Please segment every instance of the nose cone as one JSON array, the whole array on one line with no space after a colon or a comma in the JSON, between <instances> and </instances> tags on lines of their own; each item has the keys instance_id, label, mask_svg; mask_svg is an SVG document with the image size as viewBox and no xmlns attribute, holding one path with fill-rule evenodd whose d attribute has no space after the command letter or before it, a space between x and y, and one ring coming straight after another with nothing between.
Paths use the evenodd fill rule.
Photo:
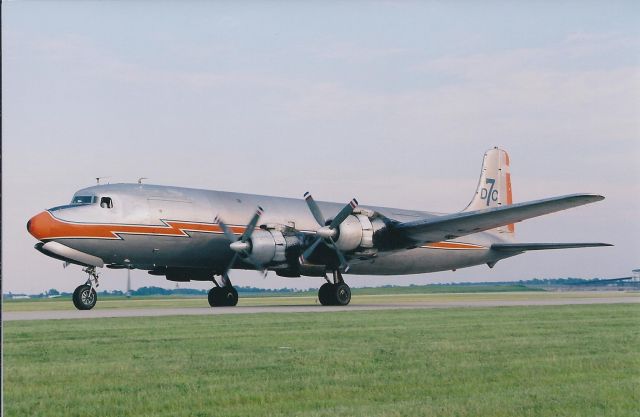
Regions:
<instances>
[{"instance_id":1,"label":"nose cone","mask_svg":"<svg viewBox=\"0 0 640 417\"><path fill-rule=\"evenodd\" d=\"M44 237L50 234L50 230L52 225L52 220L50 214L44 211L31 218L27 223L27 229L30 234L39 240L43 240Z\"/></svg>"},{"instance_id":2,"label":"nose cone","mask_svg":"<svg viewBox=\"0 0 640 417\"><path fill-rule=\"evenodd\" d=\"M237 252L241 252L246 251L250 249L250 244L247 242L237 241L230 244L230 248L234 251Z\"/></svg>"}]
</instances>

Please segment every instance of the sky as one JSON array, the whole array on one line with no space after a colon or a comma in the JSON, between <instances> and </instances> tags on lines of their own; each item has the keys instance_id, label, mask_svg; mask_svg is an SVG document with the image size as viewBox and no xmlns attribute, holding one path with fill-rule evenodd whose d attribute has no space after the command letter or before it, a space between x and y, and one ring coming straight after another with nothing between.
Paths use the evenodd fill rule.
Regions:
<instances>
[{"instance_id":1,"label":"sky","mask_svg":"<svg viewBox=\"0 0 640 417\"><path fill-rule=\"evenodd\" d=\"M346 202L355 195L362 204L448 212L464 209L476 188L483 152L496 145L509 151L515 202L579 192L605 194L605 201L517 224L517 240L527 242L599 241L613 243L615 247L529 253L499 262L493 269L483 266L445 272L398 277L347 277L351 286L568 277L622 277L640 264L640 2L517 2L497 1L475 2L278 2L229 1L95 2L2 2L2 225L3 291L37 293L52 288L69 292L86 279L78 266L63 269L62 264L37 252L25 226L29 218L46 208L67 203L76 190L94 184L97 176L112 182L133 182L144 176L151 183L302 198L309 189L318 200ZM321 285L320 278L289 279L247 271L233 271L235 285L309 288ZM100 289L124 289L127 272L105 270ZM176 284L133 270L133 286L157 285L172 288ZM181 287L208 288L209 283L189 283Z\"/></svg>"}]
</instances>

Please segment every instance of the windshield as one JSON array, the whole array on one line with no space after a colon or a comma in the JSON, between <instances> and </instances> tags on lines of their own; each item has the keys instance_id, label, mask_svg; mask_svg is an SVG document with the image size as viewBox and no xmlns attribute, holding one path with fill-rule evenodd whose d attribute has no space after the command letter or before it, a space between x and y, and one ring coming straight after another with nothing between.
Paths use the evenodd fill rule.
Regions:
<instances>
[{"instance_id":1,"label":"windshield","mask_svg":"<svg viewBox=\"0 0 640 417\"><path fill-rule=\"evenodd\" d=\"M94 196L74 196L71 202L72 205L83 204L91 204L96 202L98 197Z\"/></svg>"},{"instance_id":2,"label":"windshield","mask_svg":"<svg viewBox=\"0 0 640 417\"><path fill-rule=\"evenodd\" d=\"M59 210L63 209L92 204L97 203L97 196L74 196L70 204L53 207L47 210L52 211Z\"/></svg>"}]
</instances>

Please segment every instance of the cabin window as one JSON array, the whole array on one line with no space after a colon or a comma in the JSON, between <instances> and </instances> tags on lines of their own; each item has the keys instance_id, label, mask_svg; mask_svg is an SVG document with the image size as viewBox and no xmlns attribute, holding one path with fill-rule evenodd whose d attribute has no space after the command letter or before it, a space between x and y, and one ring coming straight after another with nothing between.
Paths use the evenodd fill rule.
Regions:
<instances>
[{"instance_id":1,"label":"cabin window","mask_svg":"<svg viewBox=\"0 0 640 417\"><path fill-rule=\"evenodd\" d=\"M113 207L113 203L111 198L109 197L101 197L100 202L100 206L103 208L109 208L109 209Z\"/></svg>"}]
</instances>

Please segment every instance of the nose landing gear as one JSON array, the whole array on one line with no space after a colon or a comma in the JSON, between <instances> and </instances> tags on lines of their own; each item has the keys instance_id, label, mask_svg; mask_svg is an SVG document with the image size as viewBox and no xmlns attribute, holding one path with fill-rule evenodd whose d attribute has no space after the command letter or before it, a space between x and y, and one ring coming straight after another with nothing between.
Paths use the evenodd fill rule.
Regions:
<instances>
[{"instance_id":1,"label":"nose landing gear","mask_svg":"<svg viewBox=\"0 0 640 417\"><path fill-rule=\"evenodd\" d=\"M351 299L351 293L350 288L344 281L341 273L336 269L333 273L333 283L326 278L328 281L321 286L318 292L318 298L321 304L326 306L333 305L345 306L349 304Z\"/></svg>"},{"instance_id":2,"label":"nose landing gear","mask_svg":"<svg viewBox=\"0 0 640 417\"><path fill-rule=\"evenodd\" d=\"M238 301L238 295L237 290L233 287L227 274L223 274L221 280L223 285L219 285L214 276L213 281L215 285L208 293L208 302L211 307L223 307L236 306Z\"/></svg>"},{"instance_id":3,"label":"nose landing gear","mask_svg":"<svg viewBox=\"0 0 640 417\"><path fill-rule=\"evenodd\" d=\"M99 287L98 279L99 275L95 268L96 267L87 267L83 269L89 276L85 284L78 286L74 291L72 298L74 306L79 310L89 310L93 308L97 301L97 294L95 288Z\"/></svg>"}]
</instances>

